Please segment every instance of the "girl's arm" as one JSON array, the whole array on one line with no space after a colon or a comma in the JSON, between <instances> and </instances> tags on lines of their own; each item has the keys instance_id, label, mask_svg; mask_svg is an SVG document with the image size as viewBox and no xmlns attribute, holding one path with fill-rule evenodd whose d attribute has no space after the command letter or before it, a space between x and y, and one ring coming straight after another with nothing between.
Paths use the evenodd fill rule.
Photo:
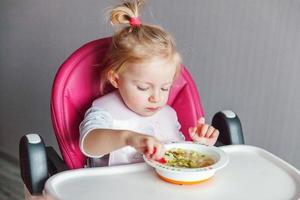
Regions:
<instances>
[{"instance_id":1,"label":"girl's arm","mask_svg":"<svg viewBox=\"0 0 300 200\"><path fill-rule=\"evenodd\" d=\"M83 141L83 148L85 152L91 155L104 155L121 148L127 146L131 146L135 148L138 152L143 153L147 156L155 159L159 159L163 156L165 151L162 144L154 137L135 132L127 130L98 129L95 129L88 133L85 137ZM155 148L158 150L154 151L154 149Z\"/></svg>"}]
</instances>

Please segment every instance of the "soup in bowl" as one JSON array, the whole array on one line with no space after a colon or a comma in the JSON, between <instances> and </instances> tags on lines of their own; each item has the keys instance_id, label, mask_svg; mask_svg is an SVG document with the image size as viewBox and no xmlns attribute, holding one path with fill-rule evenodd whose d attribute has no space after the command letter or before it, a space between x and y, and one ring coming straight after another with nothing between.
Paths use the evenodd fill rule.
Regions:
<instances>
[{"instance_id":1,"label":"soup in bowl","mask_svg":"<svg viewBox=\"0 0 300 200\"><path fill-rule=\"evenodd\" d=\"M224 151L217 147L213 146L209 146L201 144L190 142L174 142L165 144L166 151L164 156L162 160L158 161L148 158L144 156L146 163L155 168L156 171L160 178L168 182L179 184L193 184L201 182L213 177L216 172L224 167L228 164L229 160L228 155Z\"/></svg>"}]
</instances>

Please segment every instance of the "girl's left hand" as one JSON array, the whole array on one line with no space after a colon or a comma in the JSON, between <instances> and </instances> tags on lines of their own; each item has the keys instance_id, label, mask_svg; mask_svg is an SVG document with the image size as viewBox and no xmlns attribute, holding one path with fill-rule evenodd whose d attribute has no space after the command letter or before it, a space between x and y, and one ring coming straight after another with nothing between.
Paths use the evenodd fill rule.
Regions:
<instances>
[{"instance_id":1,"label":"girl's left hand","mask_svg":"<svg viewBox=\"0 0 300 200\"><path fill-rule=\"evenodd\" d=\"M215 144L219 135L219 131L212 126L207 124L205 124L205 120L202 116L198 121L196 126L195 127L191 127L189 128L189 132L190 136L194 142L197 142L208 145L212 145L211 146Z\"/></svg>"}]
</instances>

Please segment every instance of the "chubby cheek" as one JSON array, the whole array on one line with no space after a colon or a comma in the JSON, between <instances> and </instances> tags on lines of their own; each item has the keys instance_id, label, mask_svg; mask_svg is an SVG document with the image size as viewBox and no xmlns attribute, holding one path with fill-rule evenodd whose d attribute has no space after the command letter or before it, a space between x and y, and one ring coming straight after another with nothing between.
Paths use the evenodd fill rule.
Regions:
<instances>
[{"instance_id":1,"label":"chubby cheek","mask_svg":"<svg viewBox=\"0 0 300 200\"><path fill-rule=\"evenodd\" d=\"M141 102L145 102L144 101L141 95L132 94L128 94L127 97L128 102L132 105L139 105L143 103Z\"/></svg>"},{"instance_id":2,"label":"chubby cheek","mask_svg":"<svg viewBox=\"0 0 300 200\"><path fill-rule=\"evenodd\" d=\"M147 103L147 97L141 94L139 94L135 92L129 92L125 94L123 94L123 98L128 107L129 107L134 110L136 110L143 109Z\"/></svg>"}]
</instances>

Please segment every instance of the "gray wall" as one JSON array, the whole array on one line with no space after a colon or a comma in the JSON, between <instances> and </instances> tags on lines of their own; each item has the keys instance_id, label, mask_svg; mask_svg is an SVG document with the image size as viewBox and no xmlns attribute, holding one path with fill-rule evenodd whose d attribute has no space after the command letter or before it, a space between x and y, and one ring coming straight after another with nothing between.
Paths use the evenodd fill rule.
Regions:
<instances>
[{"instance_id":1,"label":"gray wall","mask_svg":"<svg viewBox=\"0 0 300 200\"><path fill-rule=\"evenodd\" d=\"M294 0L242 0L175 0L149 0L149 6L145 10L143 20L161 25L173 34L177 41L179 49L183 56L185 63L193 75L201 95L208 121L215 112L224 109L232 109L239 115L243 125L246 143L264 148L294 165L299 169L300 165L299 149L300 143L300 66L300 0ZM56 141L52 131L49 108L51 85L56 71L62 62L75 50L88 41L107 36L111 34L112 30L103 17L106 8L117 1L91 0L84 1L78 0L18 0L0 0L0 106L0 150L17 157L19 138L26 133L37 132L43 136L47 144L53 145L57 148Z\"/></svg>"}]
</instances>

